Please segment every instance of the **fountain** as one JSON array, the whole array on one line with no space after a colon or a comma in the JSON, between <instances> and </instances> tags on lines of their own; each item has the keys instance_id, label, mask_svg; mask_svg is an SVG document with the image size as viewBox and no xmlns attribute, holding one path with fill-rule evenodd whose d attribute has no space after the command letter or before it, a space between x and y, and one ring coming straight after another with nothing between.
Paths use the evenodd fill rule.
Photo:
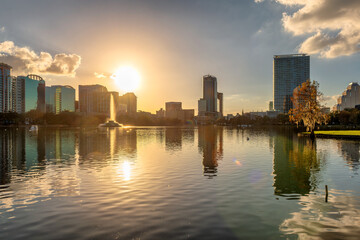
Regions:
<instances>
[{"instance_id":1,"label":"fountain","mask_svg":"<svg viewBox=\"0 0 360 240\"><path fill-rule=\"evenodd\" d=\"M99 127L109 127L122 127L122 125L116 122L115 117L116 119L116 113L114 101L114 97L113 94L110 94L110 116L109 120L105 123L104 124L100 124Z\"/></svg>"}]
</instances>

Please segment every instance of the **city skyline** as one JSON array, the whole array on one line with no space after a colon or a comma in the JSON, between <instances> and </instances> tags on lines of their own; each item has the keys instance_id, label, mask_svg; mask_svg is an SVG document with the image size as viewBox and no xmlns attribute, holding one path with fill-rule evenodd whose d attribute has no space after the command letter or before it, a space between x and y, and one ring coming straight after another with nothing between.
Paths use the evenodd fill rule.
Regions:
<instances>
[{"instance_id":1,"label":"city skyline","mask_svg":"<svg viewBox=\"0 0 360 240\"><path fill-rule=\"evenodd\" d=\"M289 1L257 1L217 3L213 1L180 2L150 1L108 1L104 4L96 1L88 2L87 8L80 12L82 4L76 1L57 3L38 1L39 5L26 2L4 2L0 11L0 61L13 66L14 75L23 75L22 70L42 76L49 85L69 85L78 90L78 85L101 84L112 90L122 92L111 77L117 69L125 65L133 66L141 75L141 87L134 92L138 97L138 109L153 112L164 106L166 101L180 101L197 112L197 100L202 88L200 83L202 76L210 73L217 77L220 87L224 93L224 114L244 111L258 111L267 109L268 101L272 100L272 55L296 53L305 50L311 57L311 79L319 82L321 91L325 94L328 108L334 105L338 96L349 83L359 81L360 71L357 66L360 60L358 47L351 46L347 49L343 48L341 42L331 41L333 32L340 32L345 38L347 28L340 20L337 27L332 26L330 21L323 20L323 29L329 30L328 41L319 42L326 33L319 28L319 19L309 31L300 26L305 23L295 17L302 14L305 6L312 16L317 10L325 11L342 5L321 3L317 7L309 3L305 5L290 5ZM341 7L346 14L351 14L350 9L358 9L359 5L355 0ZM21 54L25 52L30 54L30 59L27 63ZM356 16L352 18L351 24L357 29ZM103 12L107 11L107 17L99 13L98 8ZM10 17L12 13L16 13L17 18ZM101 17L94 17L97 12ZM299 26L296 33L294 26ZM338 20L336 16L331 19Z\"/></svg>"}]
</instances>

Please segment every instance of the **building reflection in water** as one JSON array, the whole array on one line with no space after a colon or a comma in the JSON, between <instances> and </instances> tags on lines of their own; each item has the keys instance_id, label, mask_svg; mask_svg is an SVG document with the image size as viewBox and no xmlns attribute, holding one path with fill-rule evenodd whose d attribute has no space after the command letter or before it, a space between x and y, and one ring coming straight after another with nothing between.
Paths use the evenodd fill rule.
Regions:
<instances>
[{"instance_id":1,"label":"building reflection in water","mask_svg":"<svg viewBox=\"0 0 360 240\"><path fill-rule=\"evenodd\" d=\"M199 152L201 152L203 156L203 166L204 176L211 178L217 175L218 161L222 159L223 155L223 128L221 127L207 126L203 126L198 128L198 142Z\"/></svg>"},{"instance_id":2,"label":"building reflection in water","mask_svg":"<svg viewBox=\"0 0 360 240\"><path fill-rule=\"evenodd\" d=\"M346 162L350 168L356 172L357 172L359 168L360 150L360 143L357 141L351 141L341 140L343 141L338 141L337 144L339 153L341 154Z\"/></svg>"},{"instance_id":3,"label":"building reflection in water","mask_svg":"<svg viewBox=\"0 0 360 240\"><path fill-rule=\"evenodd\" d=\"M168 151L180 151L182 148L182 144L183 132L181 128L166 128L165 131L165 149Z\"/></svg>"},{"instance_id":4,"label":"building reflection in water","mask_svg":"<svg viewBox=\"0 0 360 240\"><path fill-rule=\"evenodd\" d=\"M18 170L25 170L25 139L24 135L25 133L24 129L20 129L11 131L11 129L6 129L0 128L0 156L1 160L0 162L1 166L0 171L0 185L4 185L10 183L11 177L10 173L13 167Z\"/></svg>"},{"instance_id":5,"label":"building reflection in water","mask_svg":"<svg viewBox=\"0 0 360 240\"><path fill-rule=\"evenodd\" d=\"M165 150L168 151L181 151L182 149L183 144L193 144L194 142L194 135L195 129L193 128L175 128L169 127L164 129L165 135ZM163 132L164 131L161 131L157 133L157 138L162 140Z\"/></svg>"},{"instance_id":6,"label":"building reflection in water","mask_svg":"<svg viewBox=\"0 0 360 240\"><path fill-rule=\"evenodd\" d=\"M312 142L309 138L303 137L299 137L290 130L283 130L270 137L270 146L273 147L273 169L274 181L273 186L276 195L287 196L291 196L291 194L299 194L304 195L309 193L317 188L319 181L319 175L318 173L324 160L325 155L321 153L317 153L316 142Z\"/></svg>"},{"instance_id":7,"label":"building reflection in water","mask_svg":"<svg viewBox=\"0 0 360 240\"><path fill-rule=\"evenodd\" d=\"M78 132L73 130L55 129L50 129L40 128L36 134L30 132L24 128L2 128L0 131L0 185L5 185L11 182L12 175L24 174L32 169L36 167L37 174L41 175L46 166L46 161L54 163L59 161L66 162L70 159L74 160L75 154L79 151L80 158L79 163L90 162L97 159L99 164L106 164L106 159L112 159L121 156L127 159L132 159L136 157L137 141L136 130L126 129L113 129L100 133L95 130ZM79 146L79 150L75 149ZM72 160L69 164L73 164Z\"/></svg>"},{"instance_id":8,"label":"building reflection in water","mask_svg":"<svg viewBox=\"0 0 360 240\"><path fill-rule=\"evenodd\" d=\"M79 154L81 158L80 164L87 162L95 161L100 160L97 162L101 165L106 165L106 159L114 160L114 159L119 157L120 155L129 159L135 158L137 150L137 133L136 129L106 129L102 132L94 131L87 131L85 130L80 133L79 142Z\"/></svg>"}]
</instances>

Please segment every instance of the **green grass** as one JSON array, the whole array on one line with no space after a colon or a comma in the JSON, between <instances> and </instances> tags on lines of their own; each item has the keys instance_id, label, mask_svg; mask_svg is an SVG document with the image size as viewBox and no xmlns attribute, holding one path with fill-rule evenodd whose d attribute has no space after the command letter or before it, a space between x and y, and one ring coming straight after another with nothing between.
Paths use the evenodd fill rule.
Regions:
<instances>
[{"instance_id":1,"label":"green grass","mask_svg":"<svg viewBox=\"0 0 360 240\"><path fill-rule=\"evenodd\" d=\"M360 136L360 130L336 130L334 131L315 131L315 135L324 135L341 136ZM308 132L306 132L306 134L311 134Z\"/></svg>"}]
</instances>

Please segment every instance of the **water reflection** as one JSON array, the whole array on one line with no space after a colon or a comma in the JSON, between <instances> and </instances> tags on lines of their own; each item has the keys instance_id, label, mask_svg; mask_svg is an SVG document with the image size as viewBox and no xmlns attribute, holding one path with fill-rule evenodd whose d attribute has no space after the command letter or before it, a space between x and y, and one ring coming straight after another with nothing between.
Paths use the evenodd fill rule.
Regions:
<instances>
[{"instance_id":1,"label":"water reflection","mask_svg":"<svg viewBox=\"0 0 360 240\"><path fill-rule=\"evenodd\" d=\"M242 239L257 239L302 238L355 238L360 234L358 225L360 221L359 176L353 176L338 151L351 166L359 161L359 145L353 141L319 139L314 144L305 138L298 137L290 131L239 130L208 126L197 129L189 128L150 128L116 129L103 131L91 130L41 128L37 134L31 134L23 128L0 129L0 217L2 221L0 228L0 239L10 239L19 235L25 239L35 235L59 238L56 234L65 229L68 234L61 238L108 239L120 238L173 239L193 238L231 239L237 236ZM323 189L325 181L330 187L329 203L325 203ZM198 168L202 162L203 170ZM330 157L324 151L332 153ZM329 157L328 165L324 165ZM336 235L329 236L332 231Z\"/></svg>"},{"instance_id":2,"label":"water reflection","mask_svg":"<svg viewBox=\"0 0 360 240\"><path fill-rule=\"evenodd\" d=\"M157 141L162 143L164 139L164 134L165 136L165 150L168 151L173 152L177 152L182 150L183 144L193 144L194 142L195 129L193 128L175 128L170 127L163 129L159 129L156 133L156 137Z\"/></svg>"},{"instance_id":3,"label":"water reflection","mask_svg":"<svg viewBox=\"0 0 360 240\"><path fill-rule=\"evenodd\" d=\"M1 159L0 178L0 184L3 185L10 183L12 177L8 173L14 168L20 170L25 170L25 139L24 137L25 131L21 130L13 131L9 131L6 129L0 129L0 155Z\"/></svg>"},{"instance_id":4,"label":"water reflection","mask_svg":"<svg viewBox=\"0 0 360 240\"><path fill-rule=\"evenodd\" d=\"M80 164L88 164L95 161L100 165L107 165L107 160L111 160L123 158L124 159L133 159L136 157L137 147L137 134L136 130L132 129L107 129L106 131L100 132L96 130L84 130L80 132L79 152L80 158Z\"/></svg>"},{"instance_id":5,"label":"water reflection","mask_svg":"<svg viewBox=\"0 0 360 240\"><path fill-rule=\"evenodd\" d=\"M203 164L204 176L211 178L217 175L218 161L222 159L223 155L223 133L224 129L222 127L206 126L202 126L204 127L199 127L198 132L198 144L199 150L203 156Z\"/></svg>"},{"instance_id":6,"label":"water reflection","mask_svg":"<svg viewBox=\"0 0 360 240\"><path fill-rule=\"evenodd\" d=\"M360 233L360 198L353 195L347 192L336 190L330 190L329 202L325 203L323 196L316 195L312 194L308 196L301 196L299 203L301 207L300 211L292 213L290 218L284 220L280 226L280 230L286 234L297 236L297 239L359 239Z\"/></svg>"},{"instance_id":7,"label":"water reflection","mask_svg":"<svg viewBox=\"0 0 360 240\"><path fill-rule=\"evenodd\" d=\"M74 162L69 160L75 158L77 151L80 155L79 164L89 164L96 160L98 165L106 165L107 160L122 159L133 159L136 157L137 145L137 139L136 130L126 129L114 129L100 133L96 130L87 130L81 131L53 129L40 128L36 134L30 132L24 128L0 128L0 154L1 158L0 167L0 185L5 185L10 183L13 177L17 178L29 171L37 171L36 176L40 176L49 163L56 164L74 164Z\"/></svg>"},{"instance_id":8,"label":"water reflection","mask_svg":"<svg viewBox=\"0 0 360 240\"><path fill-rule=\"evenodd\" d=\"M350 168L357 172L359 168L360 150L360 143L357 141L348 141L345 140L337 142L338 150L343 157L346 162Z\"/></svg>"},{"instance_id":9,"label":"water reflection","mask_svg":"<svg viewBox=\"0 0 360 240\"><path fill-rule=\"evenodd\" d=\"M175 151L181 151L182 147L183 129L179 128L166 128L165 131L165 144L166 150Z\"/></svg>"},{"instance_id":10,"label":"water reflection","mask_svg":"<svg viewBox=\"0 0 360 240\"><path fill-rule=\"evenodd\" d=\"M303 137L299 137L290 130L280 132L270 138L270 146L273 146L273 169L274 181L273 185L275 194L278 195L290 197L294 194L299 194L303 195L308 194L316 189L320 180L318 173L324 160L325 156L323 153L317 153L316 141L312 142L309 138Z\"/></svg>"}]
</instances>

